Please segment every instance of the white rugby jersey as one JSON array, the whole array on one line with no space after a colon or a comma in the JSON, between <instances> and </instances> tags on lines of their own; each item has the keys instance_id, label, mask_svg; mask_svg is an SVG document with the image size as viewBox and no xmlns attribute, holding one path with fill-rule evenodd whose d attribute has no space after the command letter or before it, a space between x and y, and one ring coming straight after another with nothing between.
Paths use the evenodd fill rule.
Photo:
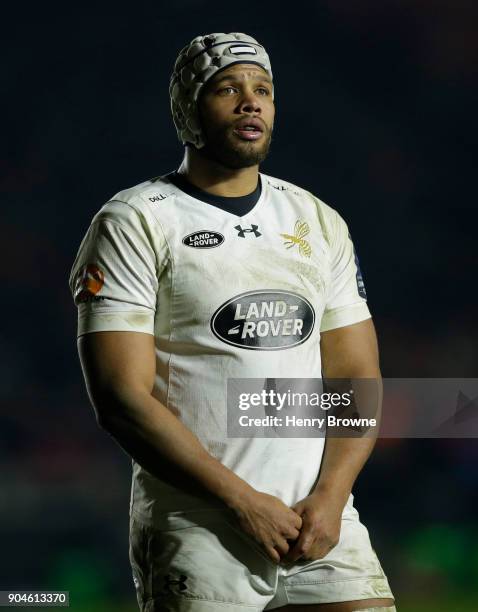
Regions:
<instances>
[{"instance_id":1,"label":"white rugby jersey","mask_svg":"<svg viewBox=\"0 0 478 612\"><path fill-rule=\"evenodd\" d=\"M78 311L78 335L99 331L132 331L152 334L155 338L157 370L153 395L170 409L197 437L211 454L258 490L277 496L290 506L310 493L319 473L324 446L324 438L228 438L226 430L226 391L228 378L321 378L320 333L371 318L358 262L346 223L336 211L307 191L288 182L260 173L262 192L252 211L240 217L185 193L164 175L116 193L95 215L81 244L71 271L70 286ZM133 477L130 508L142 521L151 523L161 513L206 505L204 501L151 475L133 460ZM209 505L222 504L211 495ZM345 509L352 507L352 495Z\"/></svg>"}]
</instances>

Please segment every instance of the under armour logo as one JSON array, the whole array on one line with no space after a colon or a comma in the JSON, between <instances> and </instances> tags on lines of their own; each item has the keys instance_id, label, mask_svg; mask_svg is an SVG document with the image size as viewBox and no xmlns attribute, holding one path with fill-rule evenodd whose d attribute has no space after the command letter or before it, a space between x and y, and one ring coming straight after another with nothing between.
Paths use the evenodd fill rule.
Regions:
<instances>
[{"instance_id":1,"label":"under armour logo","mask_svg":"<svg viewBox=\"0 0 478 612\"><path fill-rule=\"evenodd\" d=\"M255 237L258 237L262 235L258 230L258 225L251 224L251 228L242 228L241 225L236 225L235 228L238 232L238 236L242 238L245 238L245 233L250 232L254 233Z\"/></svg>"},{"instance_id":2,"label":"under armour logo","mask_svg":"<svg viewBox=\"0 0 478 612\"><path fill-rule=\"evenodd\" d=\"M174 584L178 585L179 590L182 591L187 590L187 587L185 583L188 577L184 575L180 575L179 580L173 579L170 574L164 576L164 583L163 588L168 592L172 592L170 587Z\"/></svg>"}]
</instances>

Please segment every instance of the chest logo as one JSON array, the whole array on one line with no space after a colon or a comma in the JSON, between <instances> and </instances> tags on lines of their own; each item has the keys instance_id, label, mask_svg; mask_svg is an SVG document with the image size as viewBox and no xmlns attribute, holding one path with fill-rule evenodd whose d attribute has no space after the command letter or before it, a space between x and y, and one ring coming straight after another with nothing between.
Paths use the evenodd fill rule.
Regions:
<instances>
[{"instance_id":1,"label":"chest logo","mask_svg":"<svg viewBox=\"0 0 478 612\"><path fill-rule=\"evenodd\" d=\"M250 228L242 228L241 225L236 225L235 228L238 232L238 236L242 238L245 238L246 233L253 233L255 237L258 237L262 235L258 230L258 225L253 224L252 223Z\"/></svg>"},{"instance_id":2,"label":"chest logo","mask_svg":"<svg viewBox=\"0 0 478 612\"><path fill-rule=\"evenodd\" d=\"M232 298L219 307L213 315L210 324L212 332L221 341L240 348L255 350L275 350L291 348L305 342L309 337L314 327L315 315L313 307L309 301L298 294L279 290L257 290L240 294Z\"/></svg>"},{"instance_id":3,"label":"chest logo","mask_svg":"<svg viewBox=\"0 0 478 612\"><path fill-rule=\"evenodd\" d=\"M193 248L203 249L216 248L224 242L224 236L219 232L208 230L199 230L186 236L182 239L182 243L186 246Z\"/></svg>"},{"instance_id":4,"label":"chest logo","mask_svg":"<svg viewBox=\"0 0 478 612\"><path fill-rule=\"evenodd\" d=\"M310 229L308 223L299 219L295 222L294 230L294 234L281 233L280 235L287 240L283 243L287 246L288 249L298 245L298 249L301 256L309 258L312 250L309 242L304 238L310 233Z\"/></svg>"}]
</instances>

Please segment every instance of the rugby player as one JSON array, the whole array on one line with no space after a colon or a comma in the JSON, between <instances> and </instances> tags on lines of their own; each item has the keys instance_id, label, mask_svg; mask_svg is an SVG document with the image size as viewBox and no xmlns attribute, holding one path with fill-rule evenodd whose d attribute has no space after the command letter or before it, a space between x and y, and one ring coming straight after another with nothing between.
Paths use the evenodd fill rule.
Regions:
<instances>
[{"instance_id":1,"label":"rugby player","mask_svg":"<svg viewBox=\"0 0 478 612\"><path fill-rule=\"evenodd\" d=\"M227 437L226 392L228 379L247 378L263 381L270 377L311 378L380 378L377 342L355 250L344 218L312 193L289 182L258 172L270 149L275 113L272 70L267 52L253 37L240 33L199 35L179 53L170 82L171 109L178 135L186 150L179 168L116 193L97 211L81 244L70 274L70 286L78 311L78 348L88 393L100 425L131 456L133 472L130 508L130 558L140 610L188 612L283 610L337 612L360 610L396 610L389 584L353 502L352 486L373 448L374 439L266 437ZM310 104L306 86L301 85L300 103Z\"/></svg>"}]
</instances>

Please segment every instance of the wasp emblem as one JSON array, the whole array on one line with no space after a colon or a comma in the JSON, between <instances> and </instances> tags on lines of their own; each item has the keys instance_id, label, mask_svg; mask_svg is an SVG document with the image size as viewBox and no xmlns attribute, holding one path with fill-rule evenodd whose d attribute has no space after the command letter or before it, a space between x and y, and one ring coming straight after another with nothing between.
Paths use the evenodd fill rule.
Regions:
<instances>
[{"instance_id":1,"label":"wasp emblem","mask_svg":"<svg viewBox=\"0 0 478 612\"><path fill-rule=\"evenodd\" d=\"M309 243L305 238L309 233L310 229L307 222L302 220L298 219L295 224L294 229L294 235L283 233L279 234L287 240L284 243L289 249L295 246L293 245L298 245L299 252L302 256L306 257L310 257L311 253L311 247Z\"/></svg>"}]
</instances>

